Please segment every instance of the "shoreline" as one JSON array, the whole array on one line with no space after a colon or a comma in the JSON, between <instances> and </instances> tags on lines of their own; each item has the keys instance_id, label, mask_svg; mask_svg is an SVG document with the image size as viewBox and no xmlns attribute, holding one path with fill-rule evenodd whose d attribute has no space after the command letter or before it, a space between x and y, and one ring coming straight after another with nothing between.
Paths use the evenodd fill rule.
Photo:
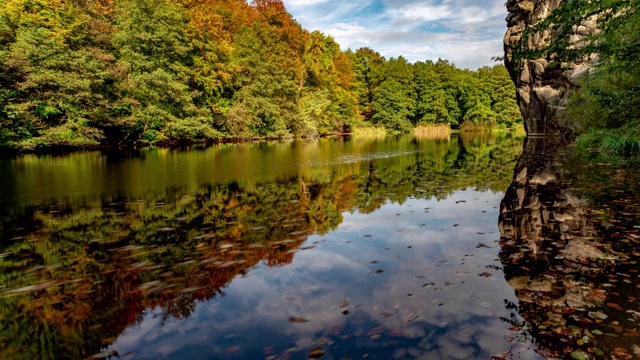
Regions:
<instances>
[{"instance_id":1,"label":"shoreline","mask_svg":"<svg viewBox=\"0 0 640 360\"><path fill-rule=\"evenodd\" d=\"M246 143L268 141L301 140L309 140L333 137L344 137L353 136L352 133L343 132L314 137L302 138L289 137L285 138L256 137L248 138L224 139L201 141L180 142L176 141L172 142L164 142L148 145L135 145L121 146L99 145L77 146L66 144L54 144L41 146L31 149L19 149L0 146L0 159L4 159L24 155L63 155L76 152L87 151L124 152L133 152L151 148L181 148L195 146L208 146L222 144Z\"/></svg>"},{"instance_id":2,"label":"shoreline","mask_svg":"<svg viewBox=\"0 0 640 360\"><path fill-rule=\"evenodd\" d=\"M4 146L0 146L0 159L8 159L24 155L66 155L77 152L88 151L101 151L111 153L132 153L152 148L175 149L198 146L204 147L213 145L226 144L255 143L259 142L272 141L313 140L328 138L339 138L362 137L366 139L367 135L359 135L352 132L337 132L330 134L322 135L314 137L290 137L282 138L260 137L227 139L223 139L203 141L179 142L163 142L150 145L140 145L120 146L100 145L78 146L66 144L56 144L41 146L31 149L18 149ZM448 135L459 135L462 133L471 132L484 133L488 132L509 133L517 133L516 129L508 128L504 129L492 128L486 129L451 129ZM401 136L387 133L383 136ZM416 135L415 133L403 134L406 135Z\"/></svg>"}]
</instances>

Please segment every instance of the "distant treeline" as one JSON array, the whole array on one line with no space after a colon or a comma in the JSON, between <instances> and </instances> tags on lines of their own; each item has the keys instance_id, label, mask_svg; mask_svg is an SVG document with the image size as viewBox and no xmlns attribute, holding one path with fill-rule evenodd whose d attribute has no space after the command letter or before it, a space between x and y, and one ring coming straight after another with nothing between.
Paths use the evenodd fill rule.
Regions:
<instances>
[{"instance_id":1,"label":"distant treeline","mask_svg":"<svg viewBox=\"0 0 640 360\"><path fill-rule=\"evenodd\" d=\"M383 126L392 133L405 133L420 124L471 124L510 126L522 120L516 104L513 86L503 66L487 67L475 71L461 70L444 60L410 63L403 57L387 59L369 48L343 52L333 38L320 32L305 30L288 14L281 0L256 0L250 4L243 0L4 0L0 7L0 147L27 150L49 145L80 147L138 145L254 138L312 137L364 126Z\"/></svg>"}]
</instances>

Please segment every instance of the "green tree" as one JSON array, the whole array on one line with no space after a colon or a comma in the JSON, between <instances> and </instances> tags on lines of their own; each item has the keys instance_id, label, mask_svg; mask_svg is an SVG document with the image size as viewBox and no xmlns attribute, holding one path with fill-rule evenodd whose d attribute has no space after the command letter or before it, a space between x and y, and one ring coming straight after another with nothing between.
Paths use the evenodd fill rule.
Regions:
<instances>
[{"instance_id":1,"label":"green tree","mask_svg":"<svg viewBox=\"0 0 640 360\"><path fill-rule=\"evenodd\" d=\"M252 26L242 27L236 35L234 41L236 48L234 54L235 61L241 70L235 81L235 92L232 105L222 125L222 130L235 137L251 136L284 137L292 135L290 125L294 122L297 111L297 91L296 72L292 50L279 41L277 35L268 27L256 21Z\"/></svg>"},{"instance_id":2,"label":"green tree","mask_svg":"<svg viewBox=\"0 0 640 360\"><path fill-rule=\"evenodd\" d=\"M91 32L96 31L96 25L86 13L69 3L61 1L36 1L15 0L5 2L0 9L0 61L2 65L0 72L0 113L1 117L0 144L32 148L39 144L74 145L80 146L97 145L102 136L100 131L90 126L92 120L96 118L105 101L100 91L104 83L110 81L111 76L107 70L113 59L100 48L101 44L95 39L90 38Z\"/></svg>"},{"instance_id":3,"label":"green tree","mask_svg":"<svg viewBox=\"0 0 640 360\"><path fill-rule=\"evenodd\" d=\"M401 57L389 59L380 69L383 79L379 86L374 90L373 94L372 111L373 109L372 121L376 124L382 124L388 130L398 133L408 133L412 128L411 120L414 116L415 102L416 95L413 84L413 66L407 60Z\"/></svg>"},{"instance_id":4,"label":"green tree","mask_svg":"<svg viewBox=\"0 0 640 360\"><path fill-rule=\"evenodd\" d=\"M414 82L416 94L416 108L414 114L416 124L436 124L457 123L456 119L452 118L447 107L447 93L432 61L418 62L414 64Z\"/></svg>"},{"instance_id":5,"label":"green tree","mask_svg":"<svg viewBox=\"0 0 640 360\"><path fill-rule=\"evenodd\" d=\"M353 68L355 75L355 89L361 114L365 121L371 122L373 115L373 102L375 89L379 86L383 79L380 67L386 63L386 59L377 52L369 48L359 48L355 53L351 52L348 53L353 64Z\"/></svg>"},{"instance_id":6,"label":"green tree","mask_svg":"<svg viewBox=\"0 0 640 360\"><path fill-rule=\"evenodd\" d=\"M349 60L346 55L341 52L339 46L331 36L327 36L318 31L314 31L309 36L305 45L305 50L303 56L305 75L298 89L301 96L299 103L300 120L299 130L295 130L296 134L314 135L314 133L327 134L336 130L341 131L352 122L356 115L357 102L351 91L353 79L353 71Z\"/></svg>"},{"instance_id":7,"label":"green tree","mask_svg":"<svg viewBox=\"0 0 640 360\"><path fill-rule=\"evenodd\" d=\"M186 129L192 126L199 127L206 132L206 118L193 103L193 99L197 92L192 91L188 84L193 75L192 68L193 63L189 53L192 49L185 30L188 25L188 20L179 7L169 0L124 0L116 3L114 24L118 30L113 34L113 43L117 49L118 65L123 71L116 86L120 96L114 106L117 129L125 141L151 143L170 140L167 134L169 130L179 137L180 128Z\"/></svg>"}]
</instances>

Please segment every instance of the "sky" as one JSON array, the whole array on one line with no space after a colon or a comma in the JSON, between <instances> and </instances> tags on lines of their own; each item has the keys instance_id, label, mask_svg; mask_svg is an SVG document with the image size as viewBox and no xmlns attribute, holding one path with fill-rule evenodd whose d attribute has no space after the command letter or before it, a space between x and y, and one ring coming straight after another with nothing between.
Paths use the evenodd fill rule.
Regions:
<instances>
[{"instance_id":1,"label":"sky","mask_svg":"<svg viewBox=\"0 0 640 360\"><path fill-rule=\"evenodd\" d=\"M461 68L476 69L485 65L493 66L497 63L490 58L503 55L502 41L506 28L505 18L507 13L503 0L283 0L289 12L307 30L319 30L334 37L344 50L348 48L355 50L362 47L369 47L388 58L402 56L412 62L429 59L436 60L440 58L449 60Z\"/></svg>"}]
</instances>

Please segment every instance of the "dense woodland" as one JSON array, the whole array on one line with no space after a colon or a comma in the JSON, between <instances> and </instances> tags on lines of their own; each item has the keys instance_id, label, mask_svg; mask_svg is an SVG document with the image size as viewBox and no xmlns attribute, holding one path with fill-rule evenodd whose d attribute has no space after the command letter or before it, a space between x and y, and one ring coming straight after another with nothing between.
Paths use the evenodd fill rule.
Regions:
<instances>
[{"instance_id":1,"label":"dense woodland","mask_svg":"<svg viewBox=\"0 0 640 360\"><path fill-rule=\"evenodd\" d=\"M256 0L250 4L243 0L5 0L0 7L0 147L25 150L49 146L95 147L102 146L128 146L260 138L312 137L369 126L384 127L390 133L407 133L420 124L474 125L510 127L521 119L516 103L512 84L504 66L486 67L475 71L463 70L444 60L410 63L402 57L387 59L369 48L342 51L334 39L318 31L306 31L291 17L280 0Z\"/></svg>"}]
</instances>

